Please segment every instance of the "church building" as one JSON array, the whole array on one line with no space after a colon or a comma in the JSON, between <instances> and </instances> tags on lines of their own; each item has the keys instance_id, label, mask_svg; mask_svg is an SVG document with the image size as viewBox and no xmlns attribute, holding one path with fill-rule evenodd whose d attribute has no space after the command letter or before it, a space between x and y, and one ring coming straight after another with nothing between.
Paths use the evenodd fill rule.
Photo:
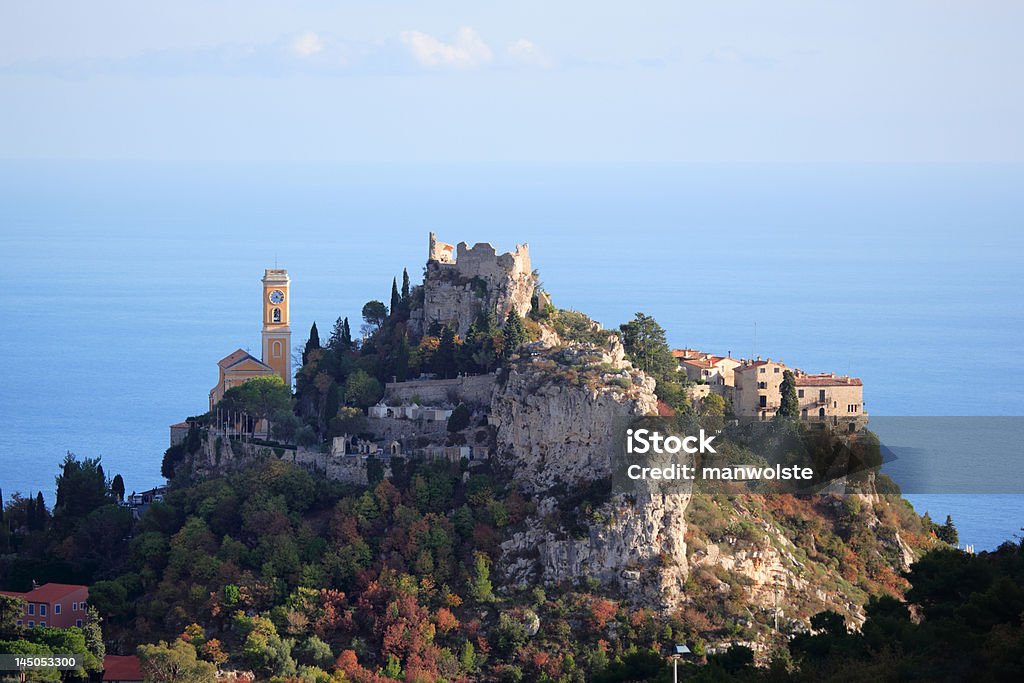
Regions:
<instances>
[{"instance_id":1,"label":"church building","mask_svg":"<svg viewBox=\"0 0 1024 683\"><path fill-rule=\"evenodd\" d=\"M266 269L262 282L263 319L262 334L262 350L260 359L239 348L218 362L218 383L209 393L210 410L220 401L226 391L256 377L278 375L290 388L292 376L291 362L290 295L290 279L286 269Z\"/></svg>"}]
</instances>

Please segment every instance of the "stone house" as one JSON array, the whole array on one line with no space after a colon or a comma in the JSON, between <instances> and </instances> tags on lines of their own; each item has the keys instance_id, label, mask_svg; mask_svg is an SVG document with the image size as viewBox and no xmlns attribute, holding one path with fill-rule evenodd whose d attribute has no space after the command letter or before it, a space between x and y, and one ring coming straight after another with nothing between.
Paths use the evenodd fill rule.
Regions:
<instances>
[{"instance_id":1,"label":"stone house","mask_svg":"<svg viewBox=\"0 0 1024 683\"><path fill-rule=\"evenodd\" d=\"M734 368L734 412L739 417L754 417L764 420L774 417L779 408L781 396L780 388L786 368L784 364L758 358L754 361L746 361Z\"/></svg>"},{"instance_id":2,"label":"stone house","mask_svg":"<svg viewBox=\"0 0 1024 683\"><path fill-rule=\"evenodd\" d=\"M831 421L834 425L849 420L853 426L849 429L854 432L857 423L867 417L863 400L863 382L858 378L843 376L837 376L833 373L807 374L799 371L795 378L801 418L814 421Z\"/></svg>"}]
</instances>

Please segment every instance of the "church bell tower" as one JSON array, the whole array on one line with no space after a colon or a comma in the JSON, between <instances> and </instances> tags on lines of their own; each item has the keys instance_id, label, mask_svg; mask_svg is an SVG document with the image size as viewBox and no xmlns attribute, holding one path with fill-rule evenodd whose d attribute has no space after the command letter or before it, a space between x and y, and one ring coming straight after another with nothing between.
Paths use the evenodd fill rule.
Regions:
<instances>
[{"instance_id":1,"label":"church bell tower","mask_svg":"<svg viewBox=\"0 0 1024 683\"><path fill-rule=\"evenodd\" d=\"M290 280L287 269L266 269L262 280L263 290L262 361L276 372L290 389L292 378L290 340L291 336L290 321Z\"/></svg>"}]
</instances>

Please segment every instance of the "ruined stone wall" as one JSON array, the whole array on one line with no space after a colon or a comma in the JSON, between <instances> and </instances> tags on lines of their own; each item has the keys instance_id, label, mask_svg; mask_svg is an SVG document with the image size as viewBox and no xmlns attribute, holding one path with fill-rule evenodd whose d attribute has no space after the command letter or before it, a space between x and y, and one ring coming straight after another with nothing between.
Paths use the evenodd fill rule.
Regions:
<instances>
[{"instance_id":1,"label":"ruined stone wall","mask_svg":"<svg viewBox=\"0 0 1024 683\"><path fill-rule=\"evenodd\" d=\"M528 245L517 245L515 251L499 255L491 244L478 243L471 247L463 241L454 248L450 244L438 241L435 234L430 233L427 269L423 285L423 310L411 318L415 331L426 332L435 323L452 326L461 337L483 311L493 311L500 324L514 308L521 317L529 312L534 291L534 283Z\"/></svg>"},{"instance_id":2,"label":"ruined stone wall","mask_svg":"<svg viewBox=\"0 0 1024 683\"><path fill-rule=\"evenodd\" d=\"M495 385L496 374L468 376L451 379L415 380L385 384L385 398L389 403L403 403L410 404L414 402L427 406L437 406L454 405L461 401L472 407L485 407L490 405L492 392Z\"/></svg>"}]
</instances>

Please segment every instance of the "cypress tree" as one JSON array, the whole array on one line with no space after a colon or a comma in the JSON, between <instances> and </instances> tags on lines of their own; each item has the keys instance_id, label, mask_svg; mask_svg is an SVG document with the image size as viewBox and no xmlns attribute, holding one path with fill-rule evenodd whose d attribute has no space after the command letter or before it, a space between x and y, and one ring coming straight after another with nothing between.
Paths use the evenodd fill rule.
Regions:
<instances>
[{"instance_id":1,"label":"cypress tree","mask_svg":"<svg viewBox=\"0 0 1024 683\"><path fill-rule=\"evenodd\" d=\"M780 386L781 397L778 415L783 417L794 418L798 417L800 412L799 404L795 382L795 377L792 371L786 370L783 376L783 380Z\"/></svg>"},{"instance_id":2,"label":"cypress tree","mask_svg":"<svg viewBox=\"0 0 1024 683\"><path fill-rule=\"evenodd\" d=\"M392 367L392 374L396 377L398 381L404 381L408 377L411 358L411 351L407 336L403 334L400 339L396 350L394 354L394 361Z\"/></svg>"},{"instance_id":3,"label":"cypress tree","mask_svg":"<svg viewBox=\"0 0 1024 683\"><path fill-rule=\"evenodd\" d=\"M119 502L123 502L125 493L125 487L123 479L121 475L117 474L112 481L111 486L111 491L116 497Z\"/></svg>"},{"instance_id":4,"label":"cypress tree","mask_svg":"<svg viewBox=\"0 0 1024 683\"><path fill-rule=\"evenodd\" d=\"M36 529L41 530L45 528L47 519L47 511L41 491L37 491L37 494L35 503Z\"/></svg>"},{"instance_id":5,"label":"cypress tree","mask_svg":"<svg viewBox=\"0 0 1024 683\"><path fill-rule=\"evenodd\" d=\"M401 312L401 300L397 285L397 280L393 278L390 302L390 316L392 320L397 319Z\"/></svg>"},{"instance_id":6,"label":"cypress tree","mask_svg":"<svg viewBox=\"0 0 1024 683\"><path fill-rule=\"evenodd\" d=\"M33 530L36 524L35 503L35 498L29 497L26 503L26 521L25 523L28 530Z\"/></svg>"},{"instance_id":7,"label":"cypress tree","mask_svg":"<svg viewBox=\"0 0 1024 683\"><path fill-rule=\"evenodd\" d=\"M451 326L446 326L442 332L438 349L434 356L435 372L442 378L451 378L456 374L458 365L456 338L454 331Z\"/></svg>"},{"instance_id":8,"label":"cypress tree","mask_svg":"<svg viewBox=\"0 0 1024 683\"><path fill-rule=\"evenodd\" d=\"M401 295L403 302L408 302L411 294L410 285L410 280L407 269L403 267L403 279L401 291Z\"/></svg>"},{"instance_id":9,"label":"cypress tree","mask_svg":"<svg viewBox=\"0 0 1024 683\"><path fill-rule=\"evenodd\" d=\"M343 319L341 340L343 348L347 349L351 348L353 342L352 341L351 331L349 321L347 317Z\"/></svg>"},{"instance_id":10,"label":"cypress tree","mask_svg":"<svg viewBox=\"0 0 1024 683\"><path fill-rule=\"evenodd\" d=\"M302 356L303 365L307 363L309 354L313 350L321 348L321 344L316 323L315 320L311 327L309 338L306 343Z\"/></svg>"}]
</instances>

